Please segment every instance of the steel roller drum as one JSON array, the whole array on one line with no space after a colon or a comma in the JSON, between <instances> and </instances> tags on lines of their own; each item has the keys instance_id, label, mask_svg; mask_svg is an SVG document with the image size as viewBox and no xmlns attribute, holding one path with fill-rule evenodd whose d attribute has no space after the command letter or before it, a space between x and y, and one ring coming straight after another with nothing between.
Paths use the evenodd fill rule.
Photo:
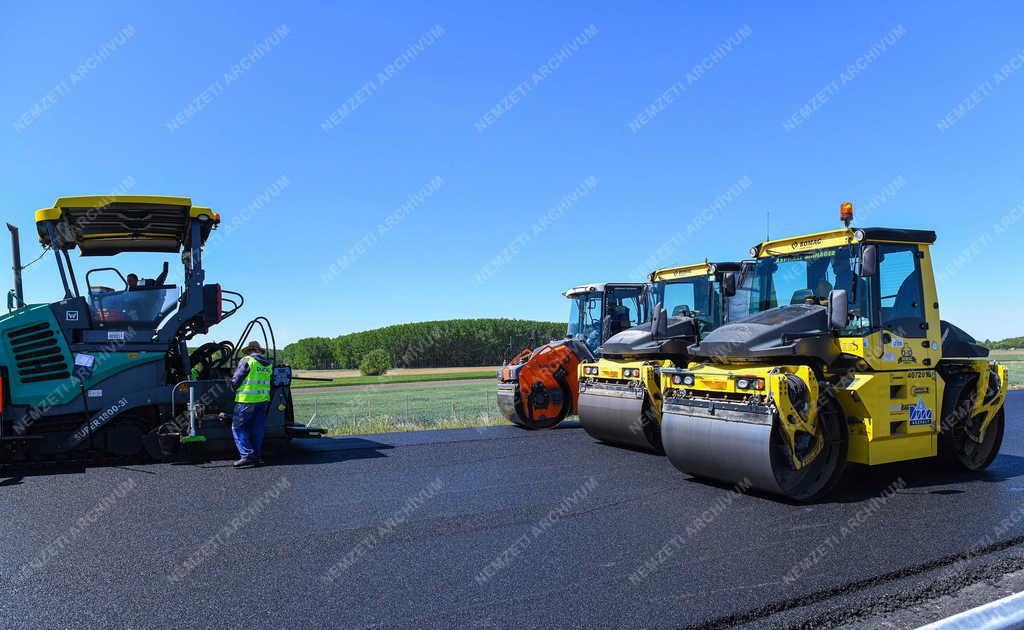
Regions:
<instances>
[{"instance_id":1,"label":"steel roller drum","mask_svg":"<svg viewBox=\"0 0 1024 630\"><path fill-rule=\"evenodd\" d=\"M770 444L772 415L766 411L752 411L747 408L735 413L725 408L692 403L680 404L666 402L662 423L662 440L667 457L676 468L690 475L736 484L746 481L751 487L776 494L786 494L780 486L773 469Z\"/></svg>"},{"instance_id":2,"label":"steel roller drum","mask_svg":"<svg viewBox=\"0 0 1024 630\"><path fill-rule=\"evenodd\" d=\"M516 402L518 391L518 385L515 383L503 383L498 383L497 394L497 404L499 409L502 414L509 422L522 426L527 426L519 415L516 409Z\"/></svg>"},{"instance_id":3,"label":"steel roller drum","mask_svg":"<svg viewBox=\"0 0 1024 630\"><path fill-rule=\"evenodd\" d=\"M589 384L581 389L578 401L578 413L581 425L589 435L601 441L661 453L662 449L658 433L657 421L652 418L648 419L645 427L643 394L638 398L636 390L620 387Z\"/></svg>"}]
</instances>

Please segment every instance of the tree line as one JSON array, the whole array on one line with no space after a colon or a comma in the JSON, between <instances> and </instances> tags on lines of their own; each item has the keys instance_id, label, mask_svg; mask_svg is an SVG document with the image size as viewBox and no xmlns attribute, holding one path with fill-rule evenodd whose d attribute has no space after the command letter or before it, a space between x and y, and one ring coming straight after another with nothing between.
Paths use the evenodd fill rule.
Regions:
<instances>
[{"instance_id":1,"label":"tree line","mask_svg":"<svg viewBox=\"0 0 1024 630\"><path fill-rule=\"evenodd\" d=\"M990 340L986 340L982 345L993 350L997 350L1024 349L1024 337L1014 337L994 342Z\"/></svg>"},{"instance_id":2,"label":"tree line","mask_svg":"<svg viewBox=\"0 0 1024 630\"><path fill-rule=\"evenodd\" d=\"M391 365L396 368L423 368L464 367L498 365L530 345L533 339L540 343L564 337L566 333L566 323L508 319L458 319L401 324L333 337L318 337L304 338L283 348L283 358L292 366L301 369L357 369L367 353L377 349L383 349L391 359Z\"/></svg>"}]
</instances>

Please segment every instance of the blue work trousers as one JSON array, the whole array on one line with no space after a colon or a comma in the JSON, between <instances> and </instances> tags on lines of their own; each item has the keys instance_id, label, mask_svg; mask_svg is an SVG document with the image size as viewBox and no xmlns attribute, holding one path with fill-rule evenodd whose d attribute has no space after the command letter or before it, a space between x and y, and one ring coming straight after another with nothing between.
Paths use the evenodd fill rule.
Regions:
<instances>
[{"instance_id":1,"label":"blue work trousers","mask_svg":"<svg viewBox=\"0 0 1024 630\"><path fill-rule=\"evenodd\" d=\"M236 446L242 459L257 460L261 457L265 430L265 424L269 409L270 402L260 403L236 403L232 421L232 432Z\"/></svg>"}]
</instances>

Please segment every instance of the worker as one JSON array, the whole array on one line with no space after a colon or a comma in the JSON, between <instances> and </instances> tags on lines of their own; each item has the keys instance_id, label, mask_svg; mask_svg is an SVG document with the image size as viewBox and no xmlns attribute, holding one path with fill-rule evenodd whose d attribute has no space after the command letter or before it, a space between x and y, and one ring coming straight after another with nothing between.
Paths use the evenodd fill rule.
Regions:
<instances>
[{"instance_id":1,"label":"worker","mask_svg":"<svg viewBox=\"0 0 1024 630\"><path fill-rule=\"evenodd\" d=\"M262 463L261 455L265 424L270 404L270 394L273 363L259 343L254 341L245 348L245 355L239 363L232 377L232 387L236 390L235 407L232 422L232 433L241 458L233 464L237 468L253 467Z\"/></svg>"},{"instance_id":2,"label":"worker","mask_svg":"<svg viewBox=\"0 0 1024 630\"><path fill-rule=\"evenodd\" d=\"M137 290L139 286L139 277L134 273L129 273L126 279L128 291L132 291Z\"/></svg>"}]
</instances>

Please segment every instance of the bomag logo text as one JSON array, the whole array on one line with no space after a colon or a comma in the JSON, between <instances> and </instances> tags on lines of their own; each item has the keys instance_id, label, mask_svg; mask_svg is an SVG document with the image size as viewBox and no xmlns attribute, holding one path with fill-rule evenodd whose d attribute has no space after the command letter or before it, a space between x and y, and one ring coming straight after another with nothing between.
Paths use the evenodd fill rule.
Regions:
<instances>
[{"instance_id":1,"label":"bomag logo text","mask_svg":"<svg viewBox=\"0 0 1024 630\"><path fill-rule=\"evenodd\" d=\"M801 241L796 241L792 243L791 248L795 250L804 248L820 246L822 242L822 239L818 238L816 239L812 239Z\"/></svg>"}]
</instances>

